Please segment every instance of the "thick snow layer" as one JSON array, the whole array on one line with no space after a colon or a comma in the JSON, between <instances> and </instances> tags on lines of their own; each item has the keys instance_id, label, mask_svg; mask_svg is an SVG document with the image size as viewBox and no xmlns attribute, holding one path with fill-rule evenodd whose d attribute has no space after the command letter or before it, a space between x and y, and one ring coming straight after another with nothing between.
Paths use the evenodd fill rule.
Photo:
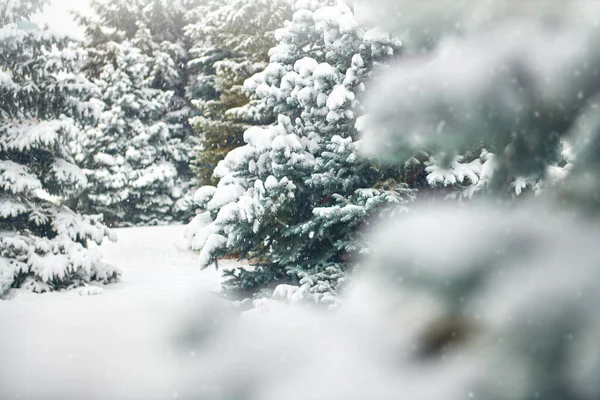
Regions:
<instances>
[{"instance_id":1,"label":"thick snow layer","mask_svg":"<svg viewBox=\"0 0 600 400\"><path fill-rule=\"evenodd\" d=\"M181 310L194 306L198 295L220 291L220 273L213 269L200 270L198 255L185 249L182 226L117 229L118 243L105 242L101 247L105 262L120 267L123 271L122 281L116 284L48 294L35 294L24 291L15 292L12 299L0 302L0 352L3 360L0 364L0 399L14 398L33 399L49 398L46 394L69 393L74 397L65 396L61 399L81 398L78 388L85 387L85 393L95 393L95 398L134 399L170 399L177 390L166 383L173 381L168 374L176 372L171 350L165 340L181 324L173 322L181 318ZM149 381L154 391L149 398L145 392ZM227 261L222 261L219 266L227 267Z\"/></svg>"}]
</instances>

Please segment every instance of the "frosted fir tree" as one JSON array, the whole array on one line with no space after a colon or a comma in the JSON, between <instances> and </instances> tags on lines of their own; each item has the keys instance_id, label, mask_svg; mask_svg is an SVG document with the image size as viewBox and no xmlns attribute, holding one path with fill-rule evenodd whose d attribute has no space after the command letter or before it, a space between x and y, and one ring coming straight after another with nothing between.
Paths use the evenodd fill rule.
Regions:
<instances>
[{"instance_id":1,"label":"frosted fir tree","mask_svg":"<svg viewBox=\"0 0 600 400\"><path fill-rule=\"evenodd\" d=\"M203 267L216 262L221 255L234 254L255 259L256 268L251 271L239 269L228 273L228 284L235 288L253 291L288 282L301 285L304 293L328 300L335 296L354 255L365 248L357 236L369 220L387 206L396 205L395 212L403 211L401 205L412 197L399 180L399 170L382 167L358 158L355 123L362 110L359 100L366 79L378 63L392 56L398 47L398 42L376 31L366 32L356 21L351 9L342 3L335 5L299 2L292 21L275 33L278 43L271 51L271 61L265 70L247 81L245 87L262 104L253 106L255 110L263 109L280 116L274 126L249 128L244 134L246 145L231 151L214 172L220 180L217 187L204 187L197 192L196 199L203 212L190 225L188 234L189 246L199 251Z\"/></svg>"},{"instance_id":2,"label":"frosted fir tree","mask_svg":"<svg viewBox=\"0 0 600 400\"><path fill-rule=\"evenodd\" d=\"M79 215L62 204L87 186L85 174L75 165L71 150L72 143L79 137L81 129L95 121L98 111L90 98L97 94L97 88L78 72L84 52L75 45L47 30L40 29L26 20L30 15L40 10L44 3L40 1L21 2L1 1L0 6L0 164L0 297L11 288L23 287L36 292L43 292L84 285L93 281L103 283L115 282L120 275L119 271L101 262L101 254L88 246L93 242L100 244L105 237L116 238L97 218Z\"/></svg>"},{"instance_id":3,"label":"frosted fir tree","mask_svg":"<svg viewBox=\"0 0 600 400\"><path fill-rule=\"evenodd\" d=\"M211 90L203 89L194 103L201 114L191 120L199 135L201 149L195 162L195 168L197 172L200 185L216 184L212 176L215 167L229 151L243 144L243 132L252 125L272 123L275 117L267 114L261 115L256 119L251 115L238 113L238 109L248 104L249 100L243 89L243 81L265 68L269 59L268 52L275 44L273 32L292 17L291 0L228 0L214 5L206 2L191 13L197 18L191 17L195 22L185 28L190 41L195 44L190 51L193 56L189 64L197 74L197 84L208 85Z\"/></svg>"},{"instance_id":4,"label":"frosted fir tree","mask_svg":"<svg viewBox=\"0 0 600 400\"><path fill-rule=\"evenodd\" d=\"M195 134L188 120L195 112L187 95L189 72L187 65L189 45L184 34L185 21L186 14L198 4L198 0L162 0L125 2L113 0L96 0L91 3L93 13L89 16L78 16L79 21L86 28L86 47L88 51L88 62L85 69L89 78L99 79L105 68L114 61L113 44L128 41L140 50L148 59L146 63L149 71L145 78L147 86L151 89L163 91L169 99L162 121L168 126L170 138L168 142L168 147L159 151L171 153L171 159L177 168L176 189L170 194L177 201L164 222L171 217L178 222L188 220L194 213L191 199L195 182L194 175L189 166L190 162L196 154Z\"/></svg>"},{"instance_id":5,"label":"frosted fir tree","mask_svg":"<svg viewBox=\"0 0 600 400\"><path fill-rule=\"evenodd\" d=\"M180 149L181 139L177 137L165 120L173 92L151 88L153 73L151 58L131 43L126 41L120 44L112 43L113 62L104 68L97 83L102 93L101 97L104 107L98 126L88 131L83 145L86 157L80 160L91 184L81 199L81 207L92 213L103 214L107 223L118 225L148 225L166 223L176 220L177 201L183 196L178 175L179 165L187 161L187 154Z\"/></svg>"}]
</instances>

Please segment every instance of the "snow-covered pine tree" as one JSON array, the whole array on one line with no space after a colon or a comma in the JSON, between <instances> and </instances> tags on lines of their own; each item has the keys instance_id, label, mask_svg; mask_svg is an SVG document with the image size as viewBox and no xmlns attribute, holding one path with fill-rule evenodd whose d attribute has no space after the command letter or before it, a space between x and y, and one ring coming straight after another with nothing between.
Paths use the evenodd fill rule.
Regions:
<instances>
[{"instance_id":1,"label":"snow-covered pine tree","mask_svg":"<svg viewBox=\"0 0 600 400\"><path fill-rule=\"evenodd\" d=\"M276 32L277 46L271 50L271 60L266 69L246 82L246 89L272 113L279 116L277 124L264 128L252 127L243 134L246 145L231 151L214 172L220 180L217 187L203 187L196 193L196 199L204 213L196 217L189 227L188 237L190 246L201 251L201 262L205 268L223 255L234 254L256 259L256 267L251 271L240 269L227 273L229 285L237 289L255 290L290 281L301 284L304 292L335 294L353 255L363 248L356 235L383 206L403 204L412 196L398 180L399 171L380 167L357 157L355 120L362 110L358 97L364 89L364 82L377 63L392 56L399 45L393 38L375 31L366 32L356 21L351 9L341 2L336 5L313 2L299 2L292 21Z\"/></svg>"},{"instance_id":2,"label":"snow-covered pine tree","mask_svg":"<svg viewBox=\"0 0 600 400\"><path fill-rule=\"evenodd\" d=\"M212 89L199 92L202 96L193 102L199 108L200 115L190 120L199 135L201 149L197 156L195 165L200 185L214 185L213 170L229 151L243 144L243 132L252 125L273 123L274 118L266 114L261 115L235 112L241 107L248 104L249 100L243 89L243 84L246 79L264 69L269 59L268 52L275 44L273 32L282 26L292 15L291 0L226 0L212 6L208 2L192 13L198 18L192 18L195 22L185 28L190 41L194 44L190 52L194 57L189 64L196 70L202 82L209 82Z\"/></svg>"},{"instance_id":3,"label":"snow-covered pine tree","mask_svg":"<svg viewBox=\"0 0 600 400\"><path fill-rule=\"evenodd\" d=\"M87 157L80 159L91 184L82 198L82 206L93 213L103 214L107 223L117 225L144 225L166 223L177 219L173 212L177 200L182 197L177 165L186 161L187 154L180 151L180 139L174 135L170 125L165 120L173 92L152 88L153 66L151 58L129 41L109 45L114 60L106 65L97 83L102 92L101 98L105 108L97 127L89 130L83 145Z\"/></svg>"},{"instance_id":4,"label":"snow-covered pine tree","mask_svg":"<svg viewBox=\"0 0 600 400\"><path fill-rule=\"evenodd\" d=\"M145 223L141 221L160 223L175 221L187 221L194 213L191 200L195 179L189 165L196 153L195 133L187 120L195 113L186 94L189 76L187 65L189 47L184 34L185 16L200 0L153 0L149 2L136 0L125 2L118 0L96 0L91 3L93 12L92 16L80 16L79 20L86 27L86 44L89 54L86 70L90 78L97 79L109 68L114 67L114 43L130 42L127 46L134 44L146 59L144 69L149 69L144 78L144 85L155 94L161 91L159 102L168 98L161 120L169 130L169 138L157 143L167 147L158 149L176 169L175 181L168 193L170 205L163 218L156 219L156 215L149 218L142 218L138 215L127 216L121 213L120 219L113 221L118 224ZM148 198L157 195L150 186L146 186ZM141 187L129 189L142 195ZM90 199L81 199L86 205L94 202ZM87 168L93 167L88 163ZM115 211L114 216L120 212Z\"/></svg>"},{"instance_id":5,"label":"snow-covered pine tree","mask_svg":"<svg viewBox=\"0 0 600 400\"><path fill-rule=\"evenodd\" d=\"M92 242L101 243L106 236L114 240L114 235L96 218L80 215L61 204L87 185L85 174L75 164L70 150L81 129L94 122L98 111L88 99L97 94L97 88L78 72L84 52L74 44L26 21L30 16L41 9L46 1L4 1L0 2L0 297L10 288L25 287L37 293L80 285L93 281L108 283L117 280L120 272L101 262L101 253L87 247Z\"/></svg>"}]
</instances>

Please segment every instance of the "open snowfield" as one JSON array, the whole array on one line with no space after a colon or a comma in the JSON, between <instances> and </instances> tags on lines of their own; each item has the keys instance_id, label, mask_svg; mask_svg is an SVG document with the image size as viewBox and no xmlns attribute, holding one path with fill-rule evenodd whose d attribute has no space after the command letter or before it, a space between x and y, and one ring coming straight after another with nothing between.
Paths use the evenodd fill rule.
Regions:
<instances>
[{"instance_id":1,"label":"open snowfield","mask_svg":"<svg viewBox=\"0 0 600 400\"><path fill-rule=\"evenodd\" d=\"M0 398L49 399L49 393L72 393L74 399L82 399L80 388L86 393L96 393L98 398L170 398L177 395L177 388L171 387L171 374L177 370L170 342L181 326L180 321L203 293L220 291L220 273L211 268L201 271L198 266L197 255L183 248L183 226L117 229L118 243L105 242L102 248L106 262L122 268L122 282L98 290L91 288L90 293L101 292L94 296L78 290L60 293L36 294L20 291L10 301L0 301Z\"/></svg>"}]
</instances>

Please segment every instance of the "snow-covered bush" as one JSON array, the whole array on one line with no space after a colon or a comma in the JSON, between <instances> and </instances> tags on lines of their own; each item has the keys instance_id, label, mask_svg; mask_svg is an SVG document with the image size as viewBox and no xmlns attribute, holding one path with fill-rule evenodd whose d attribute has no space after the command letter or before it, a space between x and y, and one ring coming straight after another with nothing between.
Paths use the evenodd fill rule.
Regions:
<instances>
[{"instance_id":1,"label":"snow-covered bush","mask_svg":"<svg viewBox=\"0 0 600 400\"><path fill-rule=\"evenodd\" d=\"M236 288L253 290L291 281L320 293L334 293L352 259L364 246L357 236L358 230L388 205L399 206L395 212L403 211L402 205L412 197L398 178L398 170L384 168L358 158L355 123L362 110L359 99L366 80L378 63L391 57L400 44L389 36L370 34L357 23L351 9L341 1L338 5L298 2L293 19L275 33L278 44L271 51L271 60L265 70L246 81L245 87L256 101L249 106L254 110L266 109L280 117L274 126L249 128L244 134L245 145L230 152L214 171L220 182L216 188L201 189L196 198L203 212L190 226L188 236L192 248L201 251L202 266L206 267L223 255L235 254L255 259L257 266L253 271L242 269L229 272L229 283Z\"/></svg>"},{"instance_id":2,"label":"snow-covered bush","mask_svg":"<svg viewBox=\"0 0 600 400\"><path fill-rule=\"evenodd\" d=\"M87 247L92 242L101 243L106 236L114 240L114 235L96 218L80 215L60 204L74 196L88 185L84 172L75 165L71 150L72 144L81 135L80 130L95 121L99 110L88 100L98 92L98 88L78 73L84 52L73 44L49 31L39 29L33 24L21 22L42 6L44 2L26 2L2 1L0 5L0 141L0 296L12 287L25 287L37 292L55 290L92 281L107 283L118 279L119 271L102 263L100 253Z\"/></svg>"}]
</instances>

